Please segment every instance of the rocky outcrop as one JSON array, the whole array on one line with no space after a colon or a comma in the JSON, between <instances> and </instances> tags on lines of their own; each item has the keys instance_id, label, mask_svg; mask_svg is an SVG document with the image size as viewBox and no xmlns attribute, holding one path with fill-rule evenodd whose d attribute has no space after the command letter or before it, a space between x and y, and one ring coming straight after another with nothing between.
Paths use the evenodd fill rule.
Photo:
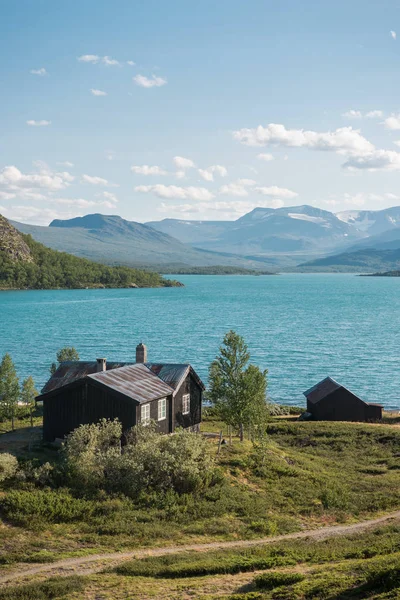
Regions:
<instances>
[{"instance_id":1,"label":"rocky outcrop","mask_svg":"<svg viewBox=\"0 0 400 600\"><path fill-rule=\"evenodd\" d=\"M20 261L27 262L34 262L29 248L19 232L0 214L0 252L4 254L14 262Z\"/></svg>"}]
</instances>

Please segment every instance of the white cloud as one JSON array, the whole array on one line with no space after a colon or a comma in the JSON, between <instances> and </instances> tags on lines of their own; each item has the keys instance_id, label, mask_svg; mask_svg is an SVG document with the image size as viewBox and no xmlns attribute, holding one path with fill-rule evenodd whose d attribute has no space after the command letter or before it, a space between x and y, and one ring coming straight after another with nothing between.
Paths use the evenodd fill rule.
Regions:
<instances>
[{"instance_id":1,"label":"white cloud","mask_svg":"<svg viewBox=\"0 0 400 600\"><path fill-rule=\"evenodd\" d=\"M74 167L74 164L72 162L68 161L63 161L55 163L60 166L64 166L70 168Z\"/></svg>"},{"instance_id":2,"label":"white cloud","mask_svg":"<svg viewBox=\"0 0 400 600\"><path fill-rule=\"evenodd\" d=\"M97 176L92 176L85 174L83 175L82 176L82 181L83 183L87 183L93 185L109 186L112 185L109 181L105 179Z\"/></svg>"},{"instance_id":3,"label":"white cloud","mask_svg":"<svg viewBox=\"0 0 400 600\"><path fill-rule=\"evenodd\" d=\"M379 110L373 110L368 112L364 115L368 118L382 118L383 116L383 111Z\"/></svg>"},{"instance_id":4,"label":"white cloud","mask_svg":"<svg viewBox=\"0 0 400 600\"><path fill-rule=\"evenodd\" d=\"M198 172L203 179L210 182L214 180L213 173L208 170L198 169Z\"/></svg>"},{"instance_id":5,"label":"white cloud","mask_svg":"<svg viewBox=\"0 0 400 600\"><path fill-rule=\"evenodd\" d=\"M397 140L393 142L396 146L400 147L400 140Z\"/></svg>"},{"instance_id":6,"label":"white cloud","mask_svg":"<svg viewBox=\"0 0 400 600\"><path fill-rule=\"evenodd\" d=\"M137 64L133 61L131 60L127 60L129 61L126 61L129 66L134 66Z\"/></svg>"},{"instance_id":7,"label":"white cloud","mask_svg":"<svg viewBox=\"0 0 400 600\"><path fill-rule=\"evenodd\" d=\"M284 125L271 123L265 127L259 126L253 129L241 129L233 133L233 137L244 145L253 146L279 145L284 147L305 148L317 150L332 151L343 154L348 153L358 154L365 153L372 151L374 147L360 132L350 127L339 128L334 131L322 132L309 131L300 129L287 129Z\"/></svg>"},{"instance_id":8,"label":"white cloud","mask_svg":"<svg viewBox=\"0 0 400 600\"><path fill-rule=\"evenodd\" d=\"M190 159L178 156L173 157L173 161L177 169L183 170L195 167L195 163Z\"/></svg>"},{"instance_id":9,"label":"white cloud","mask_svg":"<svg viewBox=\"0 0 400 600\"><path fill-rule=\"evenodd\" d=\"M177 179L184 179L186 175L185 171L183 170L180 170L176 171L175 175Z\"/></svg>"},{"instance_id":10,"label":"white cloud","mask_svg":"<svg viewBox=\"0 0 400 600\"><path fill-rule=\"evenodd\" d=\"M385 119L384 124L387 129L394 130L400 130L400 114L392 114L391 116Z\"/></svg>"},{"instance_id":11,"label":"white cloud","mask_svg":"<svg viewBox=\"0 0 400 600\"><path fill-rule=\"evenodd\" d=\"M199 202L195 204L187 203L174 205L162 203L158 209L162 213L166 213L170 215L175 213L178 217L182 215L188 216L192 215L198 219L200 214L202 218L214 218L218 216L217 218L236 219L257 207L274 208L280 208L285 204L280 200L274 199L265 202L261 201L254 202L241 200L225 201Z\"/></svg>"},{"instance_id":12,"label":"white cloud","mask_svg":"<svg viewBox=\"0 0 400 600\"><path fill-rule=\"evenodd\" d=\"M144 165L140 166L135 165L131 167L131 171L137 174L148 176L151 175L167 175L167 171L164 170L160 167L155 165L155 166Z\"/></svg>"},{"instance_id":13,"label":"white cloud","mask_svg":"<svg viewBox=\"0 0 400 600\"><path fill-rule=\"evenodd\" d=\"M361 119L363 115L362 115L361 111L351 109L351 110L348 111L342 114L342 116L348 118L352 118Z\"/></svg>"},{"instance_id":14,"label":"white cloud","mask_svg":"<svg viewBox=\"0 0 400 600\"><path fill-rule=\"evenodd\" d=\"M78 56L78 61L83 62L89 63L96 64L100 61L100 57L97 55L90 54L86 54L79 57Z\"/></svg>"},{"instance_id":15,"label":"white cloud","mask_svg":"<svg viewBox=\"0 0 400 600\"><path fill-rule=\"evenodd\" d=\"M360 112L362 111L356 110L350 110L346 112L341 115L348 118L353 118L358 119L367 118L371 119L378 118L382 118L383 116L383 111L379 110L372 110L365 113Z\"/></svg>"},{"instance_id":16,"label":"white cloud","mask_svg":"<svg viewBox=\"0 0 400 600\"><path fill-rule=\"evenodd\" d=\"M97 89L90 89L92 95L97 96L107 96L107 92Z\"/></svg>"},{"instance_id":17,"label":"white cloud","mask_svg":"<svg viewBox=\"0 0 400 600\"><path fill-rule=\"evenodd\" d=\"M222 177L226 177L228 173L227 169L224 166L220 165L214 165L212 166L211 166L206 169L198 169L198 172L203 179L207 181L213 181L214 179L214 174L220 175Z\"/></svg>"},{"instance_id":18,"label":"white cloud","mask_svg":"<svg viewBox=\"0 0 400 600\"><path fill-rule=\"evenodd\" d=\"M391 171L400 170L400 153L395 151L385 150L375 150L367 154L350 156L343 165L343 167L349 170L361 170L376 171L380 170Z\"/></svg>"},{"instance_id":19,"label":"white cloud","mask_svg":"<svg viewBox=\"0 0 400 600\"><path fill-rule=\"evenodd\" d=\"M108 56L105 56L101 57L98 55L91 54L87 54L81 56L77 58L78 61L87 63L96 64L101 63L105 65L106 66L120 66L120 62L119 61Z\"/></svg>"},{"instance_id":20,"label":"white cloud","mask_svg":"<svg viewBox=\"0 0 400 600\"><path fill-rule=\"evenodd\" d=\"M277 198L281 198L290 199L297 197L298 193L295 192L286 188L281 188L277 186L272 186L268 187L258 187L254 188L256 192L260 194Z\"/></svg>"},{"instance_id":21,"label":"white cloud","mask_svg":"<svg viewBox=\"0 0 400 600\"><path fill-rule=\"evenodd\" d=\"M101 62L107 66L118 66L120 65L119 61L108 56L104 56L101 60L103 61Z\"/></svg>"},{"instance_id":22,"label":"white cloud","mask_svg":"<svg viewBox=\"0 0 400 600\"><path fill-rule=\"evenodd\" d=\"M51 121L45 120L38 120L40 121L32 120L27 120L26 123L30 126L38 127L47 126L51 124Z\"/></svg>"},{"instance_id":23,"label":"white cloud","mask_svg":"<svg viewBox=\"0 0 400 600\"><path fill-rule=\"evenodd\" d=\"M159 197L164 198L186 199L204 201L208 201L214 198L214 194L205 188L189 186L187 187L183 187L171 185L155 184L157 185L137 186L134 188L136 192L145 193L153 193Z\"/></svg>"},{"instance_id":24,"label":"white cloud","mask_svg":"<svg viewBox=\"0 0 400 600\"><path fill-rule=\"evenodd\" d=\"M8 200L12 199L16 197L16 195L17 194L8 192L2 191L0 189L0 199L3 200Z\"/></svg>"},{"instance_id":25,"label":"white cloud","mask_svg":"<svg viewBox=\"0 0 400 600\"><path fill-rule=\"evenodd\" d=\"M31 69L30 72L31 74L40 76L44 76L48 75L48 73L44 67L37 69Z\"/></svg>"},{"instance_id":26,"label":"white cloud","mask_svg":"<svg viewBox=\"0 0 400 600\"><path fill-rule=\"evenodd\" d=\"M107 191L103 191L100 195L101 195L109 201L109 202L114 203L118 203L118 199L115 194Z\"/></svg>"},{"instance_id":27,"label":"white cloud","mask_svg":"<svg viewBox=\"0 0 400 600\"><path fill-rule=\"evenodd\" d=\"M75 206L79 207L80 208L86 208L91 207L96 205L100 205L103 203L98 203L94 201L79 198L77 199L62 198L58 198L53 200L53 202L60 205Z\"/></svg>"},{"instance_id":28,"label":"white cloud","mask_svg":"<svg viewBox=\"0 0 400 600\"><path fill-rule=\"evenodd\" d=\"M66 172L60 173L53 173L43 170L38 173L28 174L24 174L16 166L5 166L0 172L0 185L6 187L8 192L17 192L22 189L29 190L31 188L39 188L51 191L63 189L68 186L73 179L73 176Z\"/></svg>"},{"instance_id":29,"label":"white cloud","mask_svg":"<svg viewBox=\"0 0 400 600\"><path fill-rule=\"evenodd\" d=\"M257 183L253 180L249 179L239 179L231 183L223 185L219 189L219 194L226 195L231 195L235 196L242 197L248 196L248 190L245 188L253 186Z\"/></svg>"},{"instance_id":30,"label":"white cloud","mask_svg":"<svg viewBox=\"0 0 400 600\"><path fill-rule=\"evenodd\" d=\"M392 38L392 39L396 40L397 36L396 32L392 30L391 29L390 34Z\"/></svg>"},{"instance_id":31,"label":"white cloud","mask_svg":"<svg viewBox=\"0 0 400 600\"><path fill-rule=\"evenodd\" d=\"M145 88L160 87L168 83L165 78L152 75L152 79L145 76L139 74L133 77L133 81L139 86Z\"/></svg>"},{"instance_id":32,"label":"white cloud","mask_svg":"<svg viewBox=\"0 0 400 600\"><path fill-rule=\"evenodd\" d=\"M272 154L268 153L261 153L257 155L257 158L264 161L269 162L274 160L274 156Z\"/></svg>"}]
</instances>

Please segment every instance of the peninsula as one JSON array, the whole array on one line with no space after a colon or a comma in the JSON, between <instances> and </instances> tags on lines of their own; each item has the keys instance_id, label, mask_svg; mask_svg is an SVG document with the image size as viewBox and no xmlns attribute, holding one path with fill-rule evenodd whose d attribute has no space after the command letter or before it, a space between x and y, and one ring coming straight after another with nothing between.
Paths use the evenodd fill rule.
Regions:
<instances>
[{"instance_id":1,"label":"peninsula","mask_svg":"<svg viewBox=\"0 0 400 600\"><path fill-rule=\"evenodd\" d=\"M157 273L123 266L108 266L51 249L36 241L29 235L22 234L8 222L6 218L0 215L0 289L69 289L102 288L176 287L183 286L179 282L166 279Z\"/></svg>"}]
</instances>

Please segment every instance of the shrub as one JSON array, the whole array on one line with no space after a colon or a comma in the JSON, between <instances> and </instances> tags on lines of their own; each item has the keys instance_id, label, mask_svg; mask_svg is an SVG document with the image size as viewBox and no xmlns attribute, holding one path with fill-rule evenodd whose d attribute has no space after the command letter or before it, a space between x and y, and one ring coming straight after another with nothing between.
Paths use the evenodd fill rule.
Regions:
<instances>
[{"instance_id":1,"label":"shrub","mask_svg":"<svg viewBox=\"0 0 400 600\"><path fill-rule=\"evenodd\" d=\"M0 498L0 511L11 521L17 524L33 526L35 522L38 527L42 521L58 523L63 522L67 523L87 519L94 513L95 507L94 503L87 500L79 499L73 497L67 492L62 490L56 491L47 489L29 491L13 490L8 493L4 498Z\"/></svg>"},{"instance_id":2,"label":"shrub","mask_svg":"<svg viewBox=\"0 0 400 600\"><path fill-rule=\"evenodd\" d=\"M16 457L8 453L0 453L0 482L10 478L14 477L18 469L18 461Z\"/></svg>"},{"instance_id":3,"label":"shrub","mask_svg":"<svg viewBox=\"0 0 400 600\"><path fill-rule=\"evenodd\" d=\"M84 579L75 575L70 577L55 577L39 583L32 583L20 586L15 586L6 588L0 591L0 600L49 600L64 597L70 593L83 591L84 586Z\"/></svg>"},{"instance_id":4,"label":"shrub","mask_svg":"<svg viewBox=\"0 0 400 600\"><path fill-rule=\"evenodd\" d=\"M131 498L137 498L144 494L164 492L172 491L181 494L187 494L207 488L213 482L216 475L215 464L207 449L207 442L203 437L181 430L170 436L161 435L151 426L136 426L126 437L126 445L121 449L120 441L122 434L122 428L120 422L103 420L97 425L82 425L68 436L64 452L66 469L71 486L84 492L91 492L101 489L111 492L122 493Z\"/></svg>"},{"instance_id":5,"label":"shrub","mask_svg":"<svg viewBox=\"0 0 400 600\"><path fill-rule=\"evenodd\" d=\"M273 572L271 573L265 573L260 575L255 578L254 582L257 588L261 588L266 590L270 590L280 586L285 586L294 584L303 580L304 579L304 575L300 573L283 573Z\"/></svg>"}]
</instances>

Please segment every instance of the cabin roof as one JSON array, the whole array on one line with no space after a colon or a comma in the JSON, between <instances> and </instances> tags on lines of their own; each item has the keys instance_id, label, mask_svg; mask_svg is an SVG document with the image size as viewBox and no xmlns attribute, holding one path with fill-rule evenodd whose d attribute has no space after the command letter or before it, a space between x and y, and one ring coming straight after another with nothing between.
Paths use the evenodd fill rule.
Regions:
<instances>
[{"instance_id":1,"label":"cabin roof","mask_svg":"<svg viewBox=\"0 0 400 600\"><path fill-rule=\"evenodd\" d=\"M338 389L343 387L343 386L330 377L326 377L326 378L307 390L303 393L310 402L315 404L328 395L334 391Z\"/></svg>"},{"instance_id":2,"label":"cabin roof","mask_svg":"<svg viewBox=\"0 0 400 600\"><path fill-rule=\"evenodd\" d=\"M100 385L106 386L126 395L140 402L145 402L171 394L176 394L189 372L204 391L205 386L190 364L160 363L107 362L105 371L97 372L97 361L67 361L60 364L60 365L41 391L41 396L54 392L59 389L77 382L87 377Z\"/></svg>"},{"instance_id":3,"label":"cabin roof","mask_svg":"<svg viewBox=\"0 0 400 600\"><path fill-rule=\"evenodd\" d=\"M174 392L174 388L167 384L158 376L152 372L148 366L142 363L138 363L119 368L88 375L89 379L97 383L134 400L141 404L167 396L171 396Z\"/></svg>"},{"instance_id":4,"label":"cabin roof","mask_svg":"<svg viewBox=\"0 0 400 600\"><path fill-rule=\"evenodd\" d=\"M69 384L88 375L96 373L97 369L97 361L66 361L61 363L55 372L42 389L41 394L45 394ZM106 365L107 371L135 363L123 362L107 362Z\"/></svg>"}]
</instances>

